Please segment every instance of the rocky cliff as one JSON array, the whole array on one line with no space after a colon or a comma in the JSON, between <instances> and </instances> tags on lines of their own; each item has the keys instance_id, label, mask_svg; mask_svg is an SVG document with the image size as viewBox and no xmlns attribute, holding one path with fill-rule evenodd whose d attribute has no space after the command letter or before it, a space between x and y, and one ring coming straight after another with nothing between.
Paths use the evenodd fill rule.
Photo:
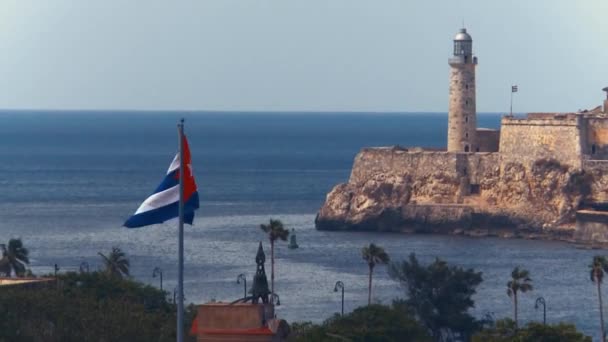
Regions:
<instances>
[{"instance_id":1,"label":"rocky cliff","mask_svg":"<svg viewBox=\"0 0 608 342\"><path fill-rule=\"evenodd\" d=\"M412 152L401 148L370 148L362 150L356 157L349 181L334 187L328 195L316 218L316 228L323 230L371 230L476 234L482 231L499 231L503 234L517 234L521 232L566 236L572 235L576 213L584 199L591 196L593 185L593 174L571 165L564 164L552 159L515 160L501 157L499 153Z\"/></svg>"}]
</instances>

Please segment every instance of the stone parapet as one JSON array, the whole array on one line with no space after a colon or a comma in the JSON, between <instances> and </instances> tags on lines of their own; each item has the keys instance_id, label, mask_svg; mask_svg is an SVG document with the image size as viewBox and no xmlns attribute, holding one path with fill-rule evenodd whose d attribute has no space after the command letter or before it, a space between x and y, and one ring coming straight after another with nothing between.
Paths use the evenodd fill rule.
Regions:
<instances>
[{"instance_id":1,"label":"stone parapet","mask_svg":"<svg viewBox=\"0 0 608 342\"><path fill-rule=\"evenodd\" d=\"M585 132L583 118L579 116L567 116L557 117L550 119L542 118L538 119L503 117L501 123L501 127L499 151L504 161L516 161L531 164L540 159L554 159L563 164L578 169L582 169L582 157L584 150Z\"/></svg>"}]
</instances>

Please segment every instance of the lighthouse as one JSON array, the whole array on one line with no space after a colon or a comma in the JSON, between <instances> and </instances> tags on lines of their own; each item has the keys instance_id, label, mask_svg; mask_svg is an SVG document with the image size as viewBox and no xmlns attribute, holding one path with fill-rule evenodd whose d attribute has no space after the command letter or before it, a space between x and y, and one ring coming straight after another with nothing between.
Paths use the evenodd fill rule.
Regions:
<instances>
[{"instance_id":1,"label":"lighthouse","mask_svg":"<svg viewBox=\"0 0 608 342\"><path fill-rule=\"evenodd\" d=\"M474 152L479 151L476 136L476 89L475 70L477 63L477 57L473 56L472 47L472 38L467 32L465 28L461 28L454 38L454 43L453 56L448 60L450 67L449 105L448 124L448 144L447 148L448 152Z\"/></svg>"}]
</instances>

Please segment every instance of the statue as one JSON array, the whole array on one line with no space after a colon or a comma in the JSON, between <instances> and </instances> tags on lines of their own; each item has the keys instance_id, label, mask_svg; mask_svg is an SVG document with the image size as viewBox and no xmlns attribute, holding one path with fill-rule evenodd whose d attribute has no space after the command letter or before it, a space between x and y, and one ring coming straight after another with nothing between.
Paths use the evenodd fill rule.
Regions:
<instances>
[{"instance_id":1,"label":"statue","mask_svg":"<svg viewBox=\"0 0 608 342\"><path fill-rule=\"evenodd\" d=\"M231 304L241 303L245 303L249 301L253 304L258 304L260 300L265 304L269 304L269 297L271 293L269 289L267 277L265 271L264 265L265 261L265 254L262 246L262 242L260 242L259 245L255 260L257 265L256 268L256 273L253 278L253 285L249 291L250 295L246 297L235 300Z\"/></svg>"},{"instance_id":2,"label":"statue","mask_svg":"<svg viewBox=\"0 0 608 342\"><path fill-rule=\"evenodd\" d=\"M296 249L299 247L296 241L295 229L292 229L292 231L290 235L290 241L288 247L290 249Z\"/></svg>"},{"instance_id":3,"label":"statue","mask_svg":"<svg viewBox=\"0 0 608 342\"><path fill-rule=\"evenodd\" d=\"M264 266L265 260L265 254L263 250L262 244L260 241L258 251L256 257L256 262L257 266L256 273L253 280L253 284L251 290L250 289L251 296L249 297L252 301L252 303L257 304L260 298L265 305L269 302L269 296L270 292Z\"/></svg>"}]
</instances>

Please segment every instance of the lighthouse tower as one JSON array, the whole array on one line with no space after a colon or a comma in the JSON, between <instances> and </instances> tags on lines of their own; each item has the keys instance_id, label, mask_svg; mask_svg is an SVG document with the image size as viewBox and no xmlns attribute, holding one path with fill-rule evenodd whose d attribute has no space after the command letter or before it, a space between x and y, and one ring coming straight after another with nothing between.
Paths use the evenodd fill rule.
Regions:
<instances>
[{"instance_id":1,"label":"lighthouse tower","mask_svg":"<svg viewBox=\"0 0 608 342\"><path fill-rule=\"evenodd\" d=\"M448 127L448 144L447 148L448 152L474 152L478 151L476 135L476 91L475 70L477 63L477 57L473 57L472 46L472 38L463 27L454 38L454 46L453 57L449 58L450 72L449 106Z\"/></svg>"}]
</instances>

